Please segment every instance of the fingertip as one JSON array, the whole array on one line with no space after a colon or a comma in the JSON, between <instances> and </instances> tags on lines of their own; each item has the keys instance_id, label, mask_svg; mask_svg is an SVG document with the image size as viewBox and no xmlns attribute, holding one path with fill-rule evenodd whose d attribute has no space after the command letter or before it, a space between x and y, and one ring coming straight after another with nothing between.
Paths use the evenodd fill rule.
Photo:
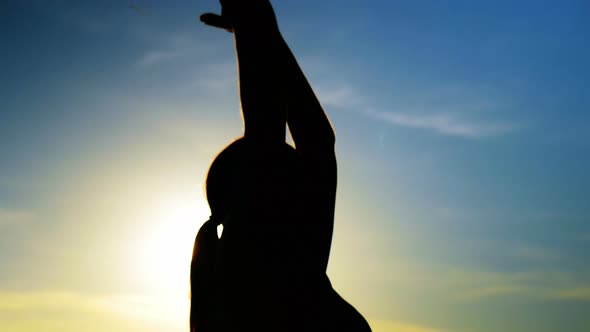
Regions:
<instances>
[{"instance_id":1,"label":"fingertip","mask_svg":"<svg viewBox=\"0 0 590 332\"><path fill-rule=\"evenodd\" d=\"M200 16L200 20L207 25L212 26L218 28L224 29L228 31L233 32L233 28L229 22L228 23L227 19L222 16L216 14L210 13L205 13Z\"/></svg>"},{"instance_id":2,"label":"fingertip","mask_svg":"<svg viewBox=\"0 0 590 332\"><path fill-rule=\"evenodd\" d=\"M207 24L208 23L214 21L219 18L219 15L211 13L207 13L200 15L199 20L202 22Z\"/></svg>"}]
</instances>

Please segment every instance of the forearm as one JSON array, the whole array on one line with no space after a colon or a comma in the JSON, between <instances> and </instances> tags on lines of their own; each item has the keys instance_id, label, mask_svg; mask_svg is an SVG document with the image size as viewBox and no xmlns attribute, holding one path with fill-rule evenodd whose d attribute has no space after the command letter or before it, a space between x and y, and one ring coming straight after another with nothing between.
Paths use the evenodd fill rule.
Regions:
<instances>
[{"instance_id":1,"label":"forearm","mask_svg":"<svg viewBox=\"0 0 590 332\"><path fill-rule=\"evenodd\" d=\"M286 105L284 79L281 72L281 62L278 55L282 38L278 30L272 31L257 31L256 27L247 27L234 29L236 50L238 61L240 100L244 120L246 137L268 143L281 143L285 142L286 124Z\"/></svg>"},{"instance_id":2,"label":"forearm","mask_svg":"<svg viewBox=\"0 0 590 332\"><path fill-rule=\"evenodd\" d=\"M288 105L287 112L287 123L292 136L298 150L305 152L319 151L323 153L328 149L333 149L335 138L334 132L329 120L309 83L291 51L284 41L281 50L285 70L284 74L287 92L285 96Z\"/></svg>"},{"instance_id":3,"label":"forearm","mask_svg":"<svg viewBox=\"0 0 590 332\"><path fill-rule=\"evenodd\" d=\"M241 105L244 116L246 136L255 137L263 137L284 142L286 120L297 147L301 152L328 148L333 146L335 138L333 130L329 121L305 76L279 30L275 20L266 19L264 25L254 24L245 24L234 29L239 69Z\"/></svg>"}]
</instances>

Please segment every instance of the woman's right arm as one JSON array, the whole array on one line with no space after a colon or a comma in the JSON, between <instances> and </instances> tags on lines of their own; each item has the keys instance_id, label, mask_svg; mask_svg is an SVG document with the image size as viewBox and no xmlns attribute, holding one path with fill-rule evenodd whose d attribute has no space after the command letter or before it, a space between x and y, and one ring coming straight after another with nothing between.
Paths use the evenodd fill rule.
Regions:
<instances>
[{"instance_id":1,"label":"woman's right arm","mask_svg":"<svg viewBox=\"0 0 590 332\"><path fill-rule=\"evenodd\" d=\"M240 96L245 125L245 136L270 141L284 141L286 119L298 152L305 154L332 155L335 138L332 127L321 105L287 44L280 33L272 7L268 0L222 0L223 15L206 14L202 18L205 23L230 30L234 32L238 60Z\"/></svg>"}]
</instances>

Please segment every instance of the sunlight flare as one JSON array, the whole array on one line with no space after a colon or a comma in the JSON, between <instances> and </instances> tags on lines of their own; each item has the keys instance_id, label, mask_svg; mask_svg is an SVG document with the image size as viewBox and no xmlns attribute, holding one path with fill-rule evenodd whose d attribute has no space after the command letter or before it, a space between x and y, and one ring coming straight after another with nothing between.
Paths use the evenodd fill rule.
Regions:
<instances>
[{"instance_id":1,"label":"sunlight flare","mask_svg":"<svg viewBox=\"0 0 590 332\"><path fill-rule=\"evenodd\" d=\"M135 261L136 280L140 281L147 290L161 293L181 295L186 299L189 293L189 286L190 264L195 236L199 228L208 218L209 210L205 201L191 195L171 195L162 198L157 205L146 209L145 228L139 238L140 243L131 241L135 255Z\"/></svg>"}]
</instances>

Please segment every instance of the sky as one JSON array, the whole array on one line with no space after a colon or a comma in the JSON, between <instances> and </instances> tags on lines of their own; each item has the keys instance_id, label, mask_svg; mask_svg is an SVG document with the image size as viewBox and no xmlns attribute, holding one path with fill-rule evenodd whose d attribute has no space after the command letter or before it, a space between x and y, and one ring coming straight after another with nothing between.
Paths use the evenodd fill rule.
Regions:
<instances>
[{"instance_id":1,"label":"sky","mask_svg":"<svg viewBox=\"0 0 590 332\"><path fill-rule=\"evenodd\" d=\"M590 79L590 1L571 1L297 0L273 1L282 32L319 97L335 128L339 177L334 235L328 273L335 289L366 317L375 332L514 332L585 331L590 324L590 130ZM194 235L210 214L203 193L206 171L217 152L242 133L232 34L200 25L199 14L220 9L217 1L50 1L0 1L0 331L185 331L188 327L188 275Z\"/></svg>"}]
</instances>

